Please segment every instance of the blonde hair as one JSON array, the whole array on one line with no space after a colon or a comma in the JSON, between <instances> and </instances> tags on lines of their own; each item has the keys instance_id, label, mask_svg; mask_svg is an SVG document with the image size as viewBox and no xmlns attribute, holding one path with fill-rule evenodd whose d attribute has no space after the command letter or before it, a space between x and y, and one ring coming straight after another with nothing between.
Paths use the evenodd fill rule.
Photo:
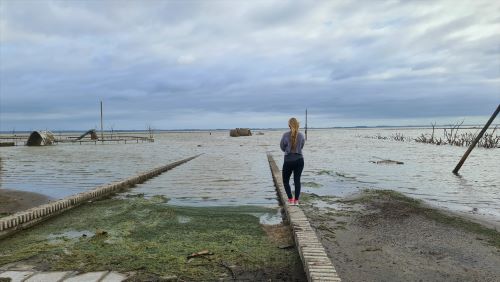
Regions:
<instances>
[{"instance_id":1,"label":"blonde hair","mask_svg":"<svg viewBox=\"0 0 500 282\"><path fill-rule=\"evenodd\" d=\"M291 152L296 151L297 141L298 134L299 130L299 123L297 119L293 117L289 119L288 124L291 131Z\"/></svg>"}]
</instances>

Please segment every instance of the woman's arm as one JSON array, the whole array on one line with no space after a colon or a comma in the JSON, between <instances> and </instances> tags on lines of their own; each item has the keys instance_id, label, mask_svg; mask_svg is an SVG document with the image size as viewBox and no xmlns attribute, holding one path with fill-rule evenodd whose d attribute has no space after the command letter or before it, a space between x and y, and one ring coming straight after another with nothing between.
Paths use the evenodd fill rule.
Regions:
<instances>
[{"instance_id":1,"label":"woman's arm","mask_svg":"<svg viewBox=\"0 0 500 282\"><path fill-rule=\"evenodd\" d=\"M288 145L287 138L285 138L286 134L283 134L282 139L281 137L280 147L283 152L285 152L286 149Z\"/></svg>"}]
</instances>

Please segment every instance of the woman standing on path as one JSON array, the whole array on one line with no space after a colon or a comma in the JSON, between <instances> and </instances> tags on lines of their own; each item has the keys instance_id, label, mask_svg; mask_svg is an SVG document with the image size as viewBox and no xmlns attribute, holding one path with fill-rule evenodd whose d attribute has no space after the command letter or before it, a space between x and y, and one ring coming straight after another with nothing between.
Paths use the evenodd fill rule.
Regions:
<instances>
[{"instance_id":1,"label":"woman standing on path","mask_svg":"<svg viewBox=\"0 0 500 282\"><path fill-rule=\"evenodd\" d=\"M302 149L305 142L304 135L299 132L299 123L296 118L293 117L289 119L288 123L290 131L283 134L280 144L281 149L285 154L282 172L283 183L288 197L288 204L293 205L298 205L301 188L300 178L304 167L304 160L302 154ZM289 183L292 172L294 176L295 194L295 198L293 197Z\"/></svg>"}]
</instances>

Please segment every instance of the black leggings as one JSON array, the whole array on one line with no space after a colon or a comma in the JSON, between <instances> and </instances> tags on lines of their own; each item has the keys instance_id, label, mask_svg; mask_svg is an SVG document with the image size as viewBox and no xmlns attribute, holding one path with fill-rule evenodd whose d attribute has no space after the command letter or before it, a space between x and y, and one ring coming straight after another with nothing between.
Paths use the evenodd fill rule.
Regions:
<instances>
[{"instance_id":1,"label":"black leggings","mask_svg":"<svg viewBox=\"0 0 500 282\"><path fill-rule=\"evenodd\" d=\"M305 159L301 158L293 161L285 161L283 164L282 175L284 187L288 197L290 199L293 197L291 191L290 185L289 183L292 171L294 175L295 195L295 199L299 199L301 188L300 178L304 167L304 160Z\"/></svg>"}]
</instances>

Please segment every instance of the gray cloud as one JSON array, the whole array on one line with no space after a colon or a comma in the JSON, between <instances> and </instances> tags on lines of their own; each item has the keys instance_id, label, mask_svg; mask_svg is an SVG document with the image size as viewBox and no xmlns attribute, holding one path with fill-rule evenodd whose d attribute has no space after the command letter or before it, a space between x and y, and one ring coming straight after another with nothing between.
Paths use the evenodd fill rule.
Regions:
<instances>
[{"instance_id":1,"label":"gray cloud","mask_svg":"<svg viewBox=\"0 0 500 282\"><path fill-rule=\"evenodd\" d=\"M118 128L144 128L145 124L153 124L159 128L179 128L187 126L197 128L246 126L253 127L282 126L280 119L303 112L306 107L322 121L317 126L354 125L387 119L397 124L413 119L488 115L492 108L500 102L499 19L497 15L500 6L491 1L327 1L311 4L307 1L254 1L250 2L218 1L156 1L144 6L140 1L0 1L0 130L42 128L67 129L91 127L98 123L98 100L104 100L108 122Z\"/></svg>"}]
</instances>

